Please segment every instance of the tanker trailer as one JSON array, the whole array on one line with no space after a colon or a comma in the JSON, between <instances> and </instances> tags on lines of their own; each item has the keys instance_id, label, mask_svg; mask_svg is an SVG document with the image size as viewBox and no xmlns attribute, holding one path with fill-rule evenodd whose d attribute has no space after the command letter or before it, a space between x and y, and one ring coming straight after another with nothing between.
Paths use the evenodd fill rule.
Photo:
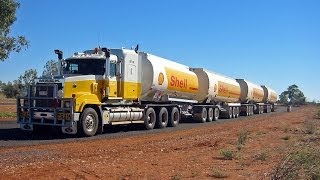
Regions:
<instances>
[{"instance_id":1,"label":"tanker trailer","mask_svg":"<svg viewBox=\"0 0 320 180\"><path fill-rule=\"evenodd\" d=\"M202 68L191 68L191 72L192 71L197 74L199 82L199 90L195 98L197 100L200 102L213 104L217 106L214 110L214 118L216 121L219 117L219 114L224 117L229 118L236 118L239 116L241 104L239 103L240 93L241 92L239 83L234 79L212 72Z\"/></svg>"},{"instance_id":2,"label":"tanker trailer","mask_svg":"<svg viewBox=\"0 0 320 180\"><path fill-rule=\"evenodd\" d=\"M252 113L259 114L263 113L264 107L263 99L264 97L264 92L262 88L262 87L243 79L236 79L239 84L241 88L241 93L240 97L241 107L240 113L248 116L254 114Z\"/></svg>"},{"instance_id":3,"label":"tanker trailer","mask_svg":"<svg viewBox=\"0 0 320 180\"><path fill-rule=\"evenodd\" d=\"M275 110L275 104L277 100L277 96L278 96L276 92L272 89L264 85L261 85L261 87L262 87L264 91L264 95L263 102L266 104L264 108L264 112L268 113L270 112L274 112Z\"/></svg>"}]
</instances>

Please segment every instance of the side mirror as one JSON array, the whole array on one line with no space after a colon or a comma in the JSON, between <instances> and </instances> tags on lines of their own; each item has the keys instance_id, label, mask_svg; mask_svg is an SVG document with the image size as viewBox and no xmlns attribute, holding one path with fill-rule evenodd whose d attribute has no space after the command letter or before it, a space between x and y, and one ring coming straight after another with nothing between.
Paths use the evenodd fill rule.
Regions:
<instances>
[{"instance_id":1,"label":"side mirror","mask_svg":"<svg viewBox=\"0 0 320 180\"><path fill-rule=\"evenodd\" d=\"M109 58L110 56L110 50L104 47L105 48L100 49L103 50L101 51L105 53L106 58Z\"/></svg>"}]
</instances>

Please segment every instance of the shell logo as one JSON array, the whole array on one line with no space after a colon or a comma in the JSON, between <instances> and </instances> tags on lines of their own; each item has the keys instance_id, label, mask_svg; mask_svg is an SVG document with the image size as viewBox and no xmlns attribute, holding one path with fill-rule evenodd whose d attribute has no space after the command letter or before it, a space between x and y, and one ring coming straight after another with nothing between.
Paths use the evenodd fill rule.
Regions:
<instances>
[{"instance_id":1,"label":"shell logo","mask_svg":"<svg viewBox=\"0 0 320 180\"><path fill-rule=\"evenodd\" d=\"M217 90L217 84L215 84L214 87L214 92L218 91Z\"/></svg>"},{"instance_id":2,"label":"shell logo","mask_svg":"<svg viewBox=\"0 0 320 180\"><path fill-rule=\"evenodd\" d=\"M162 72L160 72L158 78L158 84L161 85L163 84L164 80L164 76Z\"/></svg>"}]
</instances>

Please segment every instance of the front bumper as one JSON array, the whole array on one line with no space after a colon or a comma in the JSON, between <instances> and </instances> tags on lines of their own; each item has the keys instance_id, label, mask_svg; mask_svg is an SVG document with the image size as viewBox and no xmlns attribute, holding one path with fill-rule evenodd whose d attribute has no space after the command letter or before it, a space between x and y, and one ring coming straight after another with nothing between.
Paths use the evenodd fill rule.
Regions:
<instances>
[{"instance_id":1,"label":"front bumper","mask_svg":"<svg viewBox=\"0 0 320 180\"><path fill-rule=\"evenodd\" d=\"M61 127L63 133L72 134L77 134L77 122L79 118L80 113L74 113L74 98L48 98L59 102L60 106L58 107L39 107L33 102L40 100L44 98L29 97L23 98L19 97L17 100L17 122L19 123L22 130L33 131L34 125L45 126L54 126ZM66 102L69 102L70 107L63 107Z\"/></svg>"}]
</instances>

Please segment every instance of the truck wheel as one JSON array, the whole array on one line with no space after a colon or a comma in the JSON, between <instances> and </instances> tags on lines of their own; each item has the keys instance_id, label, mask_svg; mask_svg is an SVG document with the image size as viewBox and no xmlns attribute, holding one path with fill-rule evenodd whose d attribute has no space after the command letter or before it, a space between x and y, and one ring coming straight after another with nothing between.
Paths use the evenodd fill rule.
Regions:
<instances>
[{"instance_id":1,"label":"truck wheel","mask_svg":"<svg viewBox=\"0 0 320 180\"><path fill-rule=\"evenodd\" d=\"M80 125L79 130L80 134L86 136L93 136L96 134L99 122L98 120L98 116L96 111L92 108L86 108L83 112L80 119L80 123L77 123Z\"/></svg>"},{"instance_id":2,"label":"truck wheel","mask_svg":"<svg viewBox=\"0 0 320 180\"><path fill-rule=\"evenodd\" d=\"M208 113L207 117L208 115L207 122L212 122L214 118L214 112L213 108L208 108Z\"/></svg>"},{"instance_id":3,"label":"truck wheel","mask_svg":"<svg viewBox=\"0 0 320 180\"><path fill-rule=\"evenodd\" d=\"M254 107L252 106L250 106L250 116L254 115Z\"/></svg>"},{"instance_id":4,"label":"truck wheel","mask_svg":"<svg viewBox=\"0 0 320 180\"><path fill-rule=\"evenodd\" d=\"M163 107L161 108L160 109L160 110L158 114L157 123L157 127L160 128L165 128L167 126L168 122L168 113L167 108Z\"/></svg>"},{"instance_id":5,"label":"truck wheel","mask_svg":"<svg viewBox=\"0 0 320 180\"><path fill-rule=\"evenodd\" d=\"M219 118L219 108L214 108L214 121L217 121Z\"/></svg>"},{"instance_id":6,"label":"truck wheel","mask_svg":"<svg viewBox=\"0 0 320 180\"><path fill-rule=\"evenodd\" d=\"M229 110L227 116L228 119L232 119L233 115L233 108L231 107L229 107Z\"/></svg>"},{"instance_id":7,"label":"truck wheel","mask_svg":"<svg viewBox=\"0 0 320 180\"><path fill-rule=\"evenodd\" d=\"M232 107L232 118L236 118L236 113L237 115L236 108L236 107Z\"/></svg>"},{"instance_id":8,"label":"truck wheel","mask_svg":"<svg viewBox=\"0 0 320 180\"><path fill-rule=\"evenodd\" d=\"M235 107L235 113L236 111L235 118L237 118L239 117L239 107Z\"/></svg>"},{"instance_id":9,"label":"truck wheel","mask_svg":"<svg viewBox=\"0 0 320 180\"><path fill-rule=\"evenodd\" d=\"M156 123L156 114L153 108L151 107L150 107L145 111L144 124L146 129L149 130L153 129Z\"/></svg>"},{"instance_id":10,"label":"truck wheel","mask_svg":"<svg viewBox=\"0 0 320 180\"><path fill-rule=\"evenodd\" d=\"M205 107L203 107L201 112L199 113L195 113L195 117L194 115L195 120L201 123L205 123L207 119L207 114L208 116L207 111Z\"/></svg>"},{"instance_id":11,"label":"truck wheel","mask_svg":"<svg viewBox=\"0 0 320 180\"><path fill-rule=\"evenodd\" d=\"M170 116L169 123L168 121L169 126L174 127L175 127L179 124L180 118L180 113L178 108L177 107L173 107L171 111Z\"/></svg>"},{"instance_id":12,"label":"truck wheel","mask_svg":"<svg viewBox=\"0 0 320 180\"><path fill-rule=\"evenodd\" d=\"M246 116L250 116L250 106L247 106L246 109Z\"/></svg>"}]
</instances>

